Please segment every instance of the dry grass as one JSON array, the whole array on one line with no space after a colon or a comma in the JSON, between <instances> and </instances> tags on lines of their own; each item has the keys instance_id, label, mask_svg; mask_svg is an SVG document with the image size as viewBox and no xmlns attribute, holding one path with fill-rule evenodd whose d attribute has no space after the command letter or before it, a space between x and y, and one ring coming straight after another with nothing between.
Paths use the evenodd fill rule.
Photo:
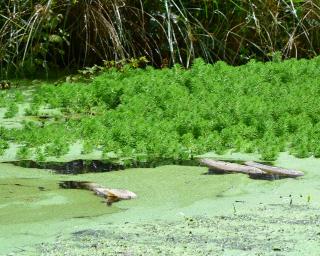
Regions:
<instances>
[{"instance_id":1,"label":"dry grass","mask_svg":"<svg viewBox=\"0 0 320 256\"><path fill-rule=\"evenodd\" d=\"M0 3L0 62L3 72L22 70L26 73L35 73L39 68L47 70L57 67L80 67L97 63L103 60L118 60L145 55L154 65L163 66L179 63L189 67L195 57L201 57L210 62L221 59L233 64L243 63L252 58L270 60L275 52L281 52L283 58L296 57L312 57L320 53L320 34L318 28L320 24L320 4L318 0L301 0L215 1L195 0L191 1L177 0L152 1L132 0L98 0L66 1L40 0L36 1L26 0L8 0Z\"/></svg>"}]
</instances>

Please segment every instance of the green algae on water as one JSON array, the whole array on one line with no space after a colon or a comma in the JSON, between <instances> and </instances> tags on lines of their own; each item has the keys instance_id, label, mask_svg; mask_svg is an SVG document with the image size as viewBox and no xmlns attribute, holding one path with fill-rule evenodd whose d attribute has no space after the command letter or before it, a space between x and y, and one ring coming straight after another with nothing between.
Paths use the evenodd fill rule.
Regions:
<instances>
[{"instance_id":1,"label":"green algae on water","mask_svg":"<svg viewBox=\"0 0 320 256\"><path fill-rule=\"evenodd\" d=\"M154 168L131 169L115 172L74 175L58 175L46 170L28 169L5 164L0 164L0 208L0 233L7 235L0 237L1 252L19 252L19 255L56 255L76 253L82 255L91 255L93 247L97 255L127 253L136 253L149 252L153 254L165 253L173 255L183 252L187 255L246 255L251 254L274 255L275 249L286 255L316 255L319 250L318 235L320 200L320 192L318 186L320 163L316 158L297 159L287 154L281 154L275 165L304 171L306 175L302 178L271 181L250 179L245 175L238 174L220 175L207 175L207 167L198 167L174 166L170 165ZM108 208L102 201L88 191L58 189L58 181L70 179L97 182L104 186L128 189L138 194L138 199L119 202ZM245 160L251 156L237 154L234 158ZM25 253L18 250L24 247Z\"/></svg>"}]
</instances>

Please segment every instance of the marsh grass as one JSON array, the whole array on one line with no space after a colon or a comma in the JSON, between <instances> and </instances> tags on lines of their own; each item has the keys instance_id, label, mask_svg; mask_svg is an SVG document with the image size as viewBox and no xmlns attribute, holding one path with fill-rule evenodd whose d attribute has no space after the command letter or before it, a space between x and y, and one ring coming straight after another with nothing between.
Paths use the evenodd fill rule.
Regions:
<instances>
[{"instance_id":1,"label":"marsh grass","mask_svg":"<svg viewBox=\"0 0 320 256\"><path fill-rule=\"evenodd\" d=\"M74 69L101 63L105 60L113 60L117 61L144 56L154 65L163 67L178 63L188 67L197 56L209 62L223 60L231 64L241 64L251 59L270 60L274 58L275 53L280 53L280 58L299 57L312 57L319 54L320 44L319 24L320 26L320 7L318 1L283 0L233 1L212 1L198 0L194 1L174 0L155 1L127 0L102 0L64 1L40 0L36 1L26 0L2 1L0 5L0 61L2 77L12 73L27 75L44 74L49 75L51 71L63 67Z\"/></svg>"}]
</instances>

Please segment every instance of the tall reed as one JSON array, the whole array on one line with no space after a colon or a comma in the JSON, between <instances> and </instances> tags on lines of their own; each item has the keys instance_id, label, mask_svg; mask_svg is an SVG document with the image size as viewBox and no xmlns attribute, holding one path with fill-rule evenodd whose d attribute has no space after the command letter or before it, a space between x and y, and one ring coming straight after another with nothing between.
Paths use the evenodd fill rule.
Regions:
<instances>
[{"instance_id":1,"label":"tall reed","mask_svg":"<svg viewBox=\"0 0 320 256\"><path fill-rule=\"evenodd\" d=\"M283 58L296 57L310 58L320 53L320 4L318 0L262 0L252 1L234 0L230 1L216 0L165 0L161 1L147 0L37 0L6 0L0 2L0 62L2 75L19 71L25 74L62 67L72 67L77 68L103 62L101 60L117 60L145 55L155 66L163 66L179 63L189 67L195 57L201 57L210 62L222 60L232 64L241 64L253 58L263 60L270 60L277 51Z\"/></svg>"}]
</instances>

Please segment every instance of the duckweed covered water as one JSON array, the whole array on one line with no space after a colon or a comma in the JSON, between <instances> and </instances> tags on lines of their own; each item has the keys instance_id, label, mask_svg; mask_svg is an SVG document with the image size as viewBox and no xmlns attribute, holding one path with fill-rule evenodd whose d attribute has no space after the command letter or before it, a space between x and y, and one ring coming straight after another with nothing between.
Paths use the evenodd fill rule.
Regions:
<instances>
[{"instance_id":1,"label":"duckweed covered water","mask_svg":"<svg viewBox=\"0 0 320 256\"><path fill-rule=\"evenodd\" d=\"M1 249L3 253L15 252L20 255L94 255L121 255L288 255L316 255L320 248L319 232L320 222L320 188L317 181L320 175L320 161L312 158L304 159L297 159L282 153L275 165L302 170L307 175L302 178L272 181L252 180L242 174L216 175L206 175L207 169L203 167L167 166L145 169L131 169L114 172L77 175L58 175L44 170L26 169L6 164L1 164L0 179L1 186L6 186L5 190L1 189L0 207ZM127 189L137 193L138 199L120 202L108 207L97 197L87 191L58 189L58 180L88 180L110 187Z\"/></svg>"}]
</instances>

